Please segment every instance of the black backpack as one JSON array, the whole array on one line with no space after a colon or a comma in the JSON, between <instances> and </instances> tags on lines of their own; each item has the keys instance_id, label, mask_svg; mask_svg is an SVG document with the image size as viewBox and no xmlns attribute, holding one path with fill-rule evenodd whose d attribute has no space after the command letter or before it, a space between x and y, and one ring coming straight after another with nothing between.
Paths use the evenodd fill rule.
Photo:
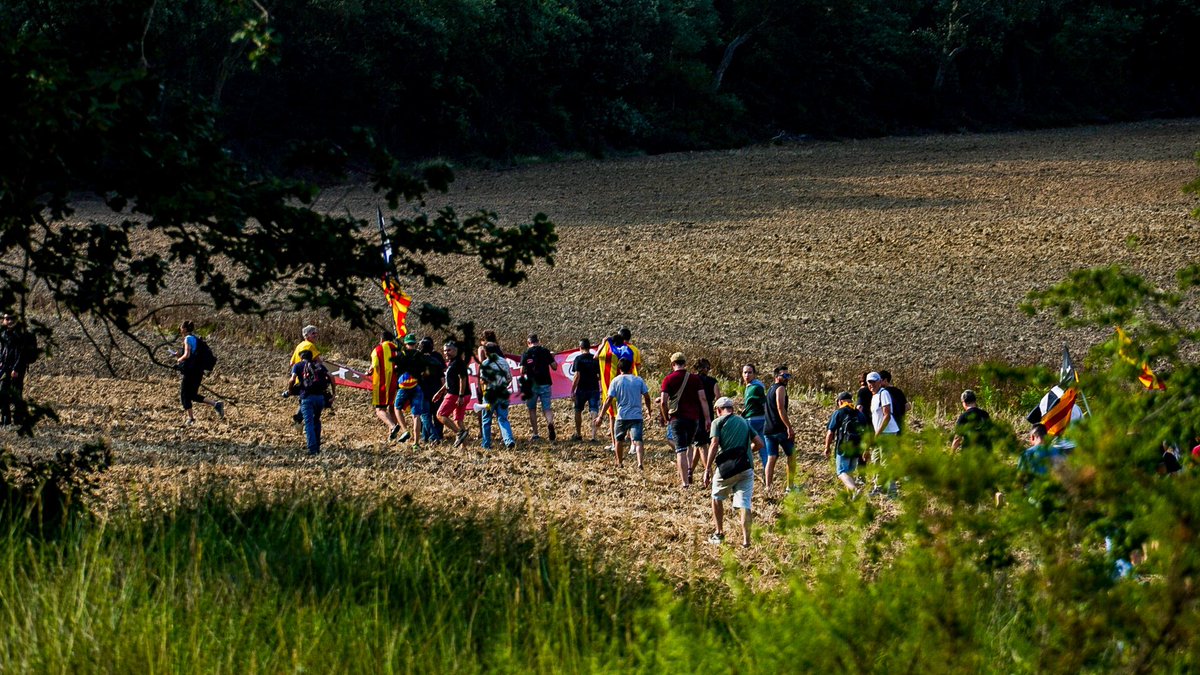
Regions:
<instances>
[{"instance_id":1,"label":"black backpack","mask_svg":"<svg viewBox=\"0 0 1200 675\"><path fill-rule=\"evenodd\" d=\"M862 423L859 412L852 408L840 408L844 411L835 433L835 449L838 455L849 458L862 456Z\"/></svg>"},{"instance_id":2,"label":"black backpack","mask_svg":"<svg viewBox=\"0 0 1200 675\"><path fill-rule=\"evenodd\" d=\"M300 382L300 389L305 393L309 395L323 395L328 392L331 382L331 378L327 369L322 363L314 361L306 361L304 366L301 371Z\"/></svg>"},{"instance_id":3,"label":"black backpack","mask_svg":"<svg viewBox=\"0 0 1200 675\"><path fill-rule=\"evenodd\" d=\"M207 343L200 336L196 336L196 347L194 351L190 356L188 360L194 370L209 373L214 369L217 363L217 358Z\"/></svg>"}]
</instances>

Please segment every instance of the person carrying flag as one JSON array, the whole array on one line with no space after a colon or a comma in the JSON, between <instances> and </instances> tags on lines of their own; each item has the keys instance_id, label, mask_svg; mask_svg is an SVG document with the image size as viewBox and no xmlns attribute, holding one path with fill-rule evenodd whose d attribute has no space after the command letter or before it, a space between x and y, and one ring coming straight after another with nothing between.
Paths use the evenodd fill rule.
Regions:
<instances>
[{"instance_id":1,"label":"person carrying flag","mask_svg":"<svg viewBox=\"0 0 1200 675\"><path fill-rule=\"evenodd\" d=\"M394 407L398 384L393 362L396 352L395 336L389 332L384 332L378 345L371 351L371 364L367 372L371 379L372 404L378 419L389 426L389 440L395 440L401 431Z\"/></svg>"}]
</instances>

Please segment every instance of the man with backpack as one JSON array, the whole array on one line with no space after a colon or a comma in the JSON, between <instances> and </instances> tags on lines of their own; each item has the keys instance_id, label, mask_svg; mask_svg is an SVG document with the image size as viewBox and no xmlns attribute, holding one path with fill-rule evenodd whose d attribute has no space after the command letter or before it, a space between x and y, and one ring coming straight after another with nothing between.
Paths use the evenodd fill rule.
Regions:
<instances>
[{"instance_id":1,"label":"man with backpack","mask_svg":"<svg viewBox=\"0 0 1200 675\"><path fill-rule=\"evenodd\" d=\"M292 367L292 374L289 392L300 397L300 413L303 419L307 444L308 456L317 455L320 450L321 414L332 397L334 385L327 369L320 361L315 360L312 351L302 350L299 355L301 360Z\"/></svg>"},{"instance_id":2,"label":"man with backpack","mask_svg":"<svg viewBox=\"0 0 1200 675\"><path fill-rule=\"evenodd\" d=\"M706 478L712 475L712 508L716 532L709 537L709 543L719 544L724 541L723 521L724 517L722 501L731 499L733 508L741 510L742 547L749 547L752 518L751 507L754 479L752 454L763 444L758 435L744 418L735 414L735 403L728 397L722 397L716 400L717 419L713 421L709 430L711 441L704 459Z\"/></svg>"},{"instance_id":3,"label":"man with backpack","mask_svg":"<svg viewBox=\"0 0 1200 675\"><path fill-rule=\"evenodd\" d=\"M890 371L884 370L880 370L879 374L882 380L883 389L888 393L892 400L892 414L897 426L897 433L903 433L905 426L906 415L911 409L911 403L909 403L905 394L899 387L893 385Z\"/></svg>"},{"instance_id":4,"label":"man with backpack","mask_svg":"<svg viewBox=\"0 0 1200 675\"><path fill-rule=\"evenodd\" d=\"M180 394L180 400L187 417L185 425L193 425L195 421L192 404L200 403L212 406L220 418L224 419L224 402L206 399L198 393L205 373L215 368L216 358L211 349L204 340L194 334L195 326L191 320L182 322L180 332L183 338L183 352L177 356L176 368L180 370L182 375Z\"/></svg>"},{"instance_id":5,"label":"man with backpack","mask_svg":"<svg viewBox=\"0 0 1200 675\"><path fill-rule=\"evenodd\" d=\"M866 445L864 437L871 421L855 406L854 397L848 392L841 392L835 402L836 409L827 426L825 441L825 458L829 458L831 454L831 446L836 456L836 475L851 494L857 494L858 488L852 475L862 461Z\"/></svg>"},{"instance_id":6,"label":"man with backpack","mask_svg":"<svg viewBox=\"0 0 1200 675\"><path fill-rule=\"evenodd\" d=\"M481 363L479 377L482 387L481 448L491 450L492 440L492 421L497 421L506 450L515 448L515 442L509 419L510 386L512 381L511 370L498 344L490 341L484 345L485 360Z\"/></svg>"}]
</instances>

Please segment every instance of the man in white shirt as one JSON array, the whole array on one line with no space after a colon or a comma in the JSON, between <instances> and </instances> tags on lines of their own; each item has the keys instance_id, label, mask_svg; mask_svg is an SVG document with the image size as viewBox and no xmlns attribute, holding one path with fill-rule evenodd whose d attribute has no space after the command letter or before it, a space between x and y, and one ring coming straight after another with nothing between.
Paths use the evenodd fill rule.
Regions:
<instances>
[{"instance_id":1,"label":"man in white shirt","mask_svg":"<svg viewBox=\"0 0 1200 675\"><path fill-rule=\"evenodd\" d=\"M867 386L872 393L871 412L873 427L876 437L876 446L871 459L882 468L886 465L886 454L894 450L899 427L893 415L893 403L891 395L883 386L882 376L877 372L869 372L866 378ZM888 486L887 493L889 497L895 497L897 488L897 482L893 481ZM876 478L876 483L870 494L875 495L882 494Z\"/></svg>"}]
</instances>

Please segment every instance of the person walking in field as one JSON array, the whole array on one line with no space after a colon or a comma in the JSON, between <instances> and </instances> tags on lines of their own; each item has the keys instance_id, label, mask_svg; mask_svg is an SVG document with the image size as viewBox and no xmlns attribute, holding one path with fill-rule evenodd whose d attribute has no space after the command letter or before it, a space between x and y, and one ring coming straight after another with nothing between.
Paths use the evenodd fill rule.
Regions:
<instances>
[{"instance_id":1,"label":"person walking in field","mask_svg":"<svg viewBox=\"0 0 1200 675\"><path fill-rule=\"evenodd\" d=\"M516 446L509 419L510 386L512 381L511 370L498 344L489 341L485 346L485 358L480 367L480 380L483 390L482 395L481 448L492 449L492 421L497 421L505 448L511 450Z\"/></svg>"},{"instance_id":2,"label":"person walking in field","mask_svg":"<svg viewBox=\"0 0 1200 675\"><path fill-rule=\"evenodd\" d=\"M695 377L700 379L703 393L708 401L713 402L720 397L718 380L710 376L711 364L707 358L700 358L695 365ZM702 465L704 455L710 444L709 430L712 419L707 419L698 424L696 435L693 440L693 453L689 464L694 467Z\"/></svg>"},{"instance_id":3,"label":"person walking in field","mask_svg":"<svg viewBox=\"0 0 1200 675\"><path fill-rule=\"evenodd\" d=\"M201 346L203 342L194 332L194 321L183 321L180 327L180 332L183 339L183 349L177 358L176 366L182 373L180 392L180 401L186 416L186 426L196 423L191 404L198 403L212 406L219 418L224 419L224 402L207 399L199 394L206 365L203 352L208 351L207 345Z\"/></svg>"},{"instance_id":4,"label":"person walking in field","mask_svg":"<svg viewBox=\"0 0 1200 675\"><path fill-rule=\"evenodd\" d=\"M791 377L789 367L784 363L773 368L774 382L767 391L766 398L764 434L764 443L767 456L765 490L766 495L770 496L773 488L775 470L780 453L784 454L786 462L786 480L785 493L793 492L796 469L794 456L795 442L795 432L788 414L789 400L787 387Z\"/></svg>"},{"instance_id":5,"label":"person walking in field","mask_svg":"<svg viewBox=\"0 0 1200 675\"><path fill-rule=\"evenodd\" d=\"M757 370L755 364L747 364L742 367L741 373L744 386L743 395L743 409L742 414L756 434L763 440L765 425L766 390L765 386L757 377ZM766 467L768 459L764 445L759 449L758 453L763 471L763 479L766 480Z\"/></svg>"},{"instance_id":6,"label":"person walking in field","mask_svg":"<svg viewBox=\"0 0 1200 675\"><path fill-rule=\"evenodd\" d=\"M866 416L870 417L870 410L872 395L871 391L867 384L866 378L870 371L863 371L860 376L860 386L856 394L856 408Z\"/></svg>"},{"instance_id":7,"label":"person walking in field","mask_svg":"<svg viewBox=\"0 0 1200 675\"><path fill-rule=\"evenodd\" d=\"M709 475L713 476L711 493L715 532L709 539L709 543L720 544L725 540L723 501L730 500L734 508L741 511L740 521L743 547L749 547L752 521L752 500L754 479L753 454L763 443L745 419L735 414L735 403L729 397L722 397L716 400L717 418L711 423L710 432L711 442L704 459L706 483Z\"/></svg>"},{"instance_id":8,"label":"person walking in field","mask_svg":"<svg viewBox=\"0 0 1200 675\"><path fill-rule=\"evenodd\" d=\"M601 408L600 370L599 363L591 353L591 346L588 338L582 338L579 344L579 352L572 364L574 375L572 379L572 396L574 408L575 433L570 440L582 441L582 420L584 408L588 408L592 416L598 415ZM591 443L596 441L596 425L590 425Z\"/></svg>"},{"instance_id":9,"label":"person walking in field","mask_svg":"<svg viewBox=\"0 0 1200 675\"><path fill-rule=\"evenodd\" d=\"M467 440L469 433L464 424L466 410L470 397L470 385L467 367L456 343L448 340L443 347L443 354L447 362L442 386L433 398L434 402L441 402L437 411L437 416L444 426L457 435L453 447L459 447Z\"/></svg>"},{"instance_id":10,"label":"person walking in field","mask_svg":"<svg viewBox=\"0 0 1200 675\"><path fill-rule=\"evenodd\" d=\"M394 402L395 417L399 426L404 427L404 413L408 411L409 419L408 429L398 436L397 440L402 443L410 439L414 442L412 448L415 452L421 449L420 442L423 437L423 421L429 414L425 395L420 383L430 366L429 362L419 350L415 336L407 335L403 340L403 349L393 356L393 366L397 379L397 387Z\"/></svg>"},{"instance_id":11,"label":"person walking in field","mask_svg":"<svg viewBox=\"0 0 1200 675\"><path fill-rule=\"evenodd\" d=\"M872 371L866 376L867 383L872 393L871 411L873 432L875 436L876 446L872 454L874 463L885 468L888 455L895 450L900 427L893 415L893 400L889 391L885 389L881 373ZM887 491L888 496L895 497L897 484L891 481ZM874 496L883 493L876 482L870 494Z\"/></svg>"},{"instance_id":12,"label":"person walking in field","mask_svg":"<svg viewBox=\"0 0 1200 675\"><path fill-rule=\"evenodd\" d=\"M619 361L623 359L630 360L633 365L632 374L638 375L641 362L640 351L626 343L625 333L631 333L626 327L616 331L610 336L603 339L597 348L596 357L600 373L600 392L607 392L613 379L619 375ZM609 436L615 445L615 419L609 414Z\"/></svg>"},{"instance_id":13,"label":"person walking in field","mask_svg":"<svg viewBox=\"0 0 1200 675\"><path fill-rule=\"evenodd\" d=\"M398 376L394 368L393 360L397 351L394 334L386 332L381 335L380 343L374 347L371 353L370 366L367 373L371 378L371 390L372 404L377 418L389 427L388 440L395 440L402 430L394 407L398 385Z\"/></svg>"},{"instance_id":14,"label":"person walking in field","mask_svg":"<svg viewBox=\"0 0 1200 675\"><path fill-rule=\"evenodd\" d=\"M893 385L891 373L886 370L882 370L877 373L881 376L883 389L888 393L892 400L892 413L897 425L897 434L904 433L906 416L912 407L905 394L899 387Z\"/></svg>"},{"instance_id":15,"label":"person walking in field","mask_svg":"<svg viewBox=\"0 0 1200 675\"><path fill-rule=\"evenodd\" d=\"M955 425L955 433L951 445L952 449L956 451L964 447L985 447L990 446L992 426L990 414L978 406L976 393L972 390L968 389L963 391L960 397L961 403L964 410L957 419Z\"/></svg>"},{"instance_id":16,"label":"person walking in field","mask_svg":"<svg viewBox=\"0 0 1200 675\"><path fill-rule=\"evenodd\" d=\"M858 487L852 475L859 465L865 444L865 437L870 426L870 420L854 405L854 397L848 392L841 392L835 401L835 410L827 426L824 447L824 452L826 459L830 458L832 449L835 456L835 475L852 495L858 494Z\"/></svg>"},{"instance_id":17,"label":"person walking in field","mask_svg":"<svg viewBox=\"0 0 1200 675\"><path fill-rule=\"evenodd\" d=\"M302 360L300 355L304 351L308 351L312 356L314 361L321 361L320 353L318 348L314 341L318 334L318 330L316 326L312 325L306 325L302 330L302 340L294 348L289 367L289 375L294 370L296 365ZM293 416L293 422L299 424L303 422L302 410L298 410Z\"/></svg>"},{"instance_id":18,"label":"person walking in field","mask_svg":"<svg viewBox=\"0 0 1200 675\"><path fill-rule=\"evenodd\" d=\"M23 425L27 419L27 406L23 393L27 369L38 357L40 353L35 336L26 330L21 324L16 315L10 312L5 312L0 319L0 425Z\"/></svg>"},{"instance_id":19,"label":"person walking in field","mask_svg":"<svg viewBox=\"0 0 1200 675\"><path fill-rule=\"evenodd\" d=\"M648 387L642 378L632 374L633 364L629 359L621 359L618 363L619 375L612 380L604 402L597 413L592 423L593 431L600 425L606 413L614 412L615 425L614 451L617 467L623 466L623 443L628 440L637 460L637 466L640 471L644 466L644 419L642 411L643 401L647 414L653 410Z\"/></svg>"},{"instance_id":20,"label":"person walking in field","mask_svg":"<svg viewBox=\"0 0 1200 675\"><path fill-rule=\"evenodd\" d=\"M425 414L421 414L422 434L421 441L437 444L441 442L443 426L436 416L437 407L434 402L433 397L441 389L443 382L443 374L446 367L446 363L443 357L435 351L433 338L426 336L419 341L419 350L426 361L426 367L419 383L425 400Z\"/></svg>"},{"instance_id":21,"label":"person walking in field","mask_svg":"<svg viewBox=\"0 0 1200 675\"><path fill-rule=\"evenodd\" d=\"M709 402L704 393L701 381L687 370L687 360L683 353L677 352L671 355L673 371L664 378L661 384L659 401L660 419L674 438L676 459L682 488L689 488L692 483L694 468L690 461L690 450L698 424L710 418Z\"/></svg>"},{"instance_id":22,"label":"person walking in field","mask_svg":"<svg viewBox=\"0 0 1200 675\"><path fill-rule=\"evenodd\" d=\"M551 370L557 371L558 367L553 355L550 351L541 345L537 335L531 333L528 337L528 348L522 357L522 375L533 380L532 394L526 403L530 419L531 441L541 440L538 433L537 410L539 400L547 425L547 436L551 442L556 441L556 432L551 404L552 382Z\"/></svg>"},{"instance_id":23,"label":"person walking in field","mask_svg":"<svg viewBox=\"0 0 1200 675\"><path fill-rule=\"evenodd\" d=\"M301 414L303 419L308 455L313 456L320 452L322 427L321 422L322 411L328 406L328 400L332 395L334 385L328 371L322 363L316 360L310 350L301 350L300 361L292 367L289 391L299 397Z\"/></svg>"}]
</instances>

